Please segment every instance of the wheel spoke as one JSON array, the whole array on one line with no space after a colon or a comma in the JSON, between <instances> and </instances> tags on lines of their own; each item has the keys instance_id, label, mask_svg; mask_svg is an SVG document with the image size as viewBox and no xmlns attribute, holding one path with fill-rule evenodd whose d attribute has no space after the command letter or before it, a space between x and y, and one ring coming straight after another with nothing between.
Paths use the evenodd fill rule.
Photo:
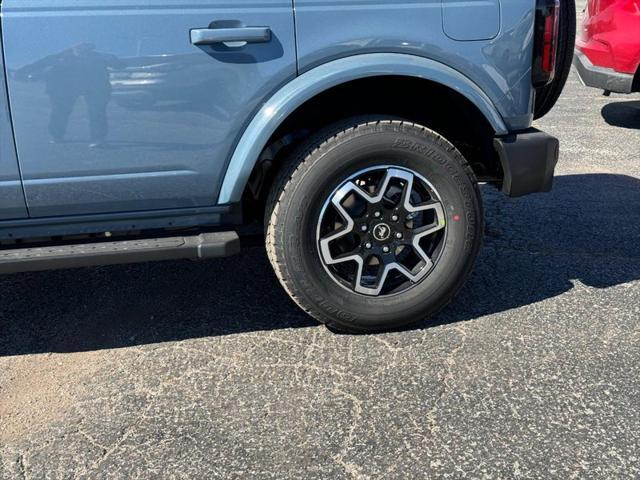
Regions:
<instances>
[{"instance_id":1,"label":"wheel spoke","mask_svg":"<svg viewBox=\"0 0 640 480\"><path fill-rule=\"evenodd\" d=\"M404 202L404 207L408 212L413 213L425 212L426 211L435 210L437 215L441 218L445 217L444 216L444 211L441 202L435 200L431 200L424 203L415 206L408 202Z\"/></svg>"},{"instance_id":2,"label":"wheel spoke","mask_svg":"<svg viewBox=\"0 0 640 480\"><path fill-rule=\"evenodd\" d=\"M376 296L380 294L388 276L393 270L397 271L405 277L412 283L417 283L429 271L425 269L421 269L417 274L412 274L406 267L396 262L394 262L383 266L385 267L380 268L377 278L376 287L364 287L361 283L361 271L356 284L355 290L360 293Z\"/></svg>"},{"instance_id":3,"label":"wheel spoke","mask_svg":"<svg viewBox=\"0 0 640 480\"><path fill-rule=\"evenodd\" d=\"M417 229L412 230L413 236L419 240L445 228L445 224L444 220L435 219L437 220L433 223L422 227L415 228Z\"/></svg>"},{"instance_id":4,"label":"wheel spoke","mask_svg":"<svg viewBox=\"0 0 640 480\"><path fill-rule=\"evenodd\" d=\"M413 190L414 176L410 174L406 179L406 182L404 186L401 203L404 208L407 212L414 212L413 208L411 204L411 194Z\"/></svg>"},{"instance_id":5,"label":"wheel spoke","mask_svg":"<svg viewBox=\"0 0 640 480\"><path fill-rule=\"evenodd\" d=\"M353 259L349 257L339 260L334 259L331 253L330 247L330 243L353 232L354 225L354 221L350 214L346 211L342 205L342 202L352 190L361 190L352 182L348 182L335 193L331 199L332 204L346 223L345 227L325 237L320 240L320 246L323 257L328 264L342 263Z\"/></svg>"},{"instance_id":6,"label":"wheel spoke","mask_svg":"<svg viewBox=\"0 0 640 480\"><path fill-rule=\"evenodd\" d=\"M368 295L375 296L379 295L382 290L384 286L385 281L389 271L389 265L380 264L376 278L376 283L374 287L366 287L362 285L362 267L356 282L355 291L361 293Z\"/></svg>"},{"instance_id":7,"label":"wheel spoke","mask_svg":"<svg viewBox=\"0 0 640 480\"><path fill-rule=\"evenodd\" d=\"M351 251L343 253L336 255L332 255L332 260L333 264L343 263L354 260L354 256L363 259L359 252L359 248L353 249Z\"/></svg>"},{"instance_id":8,"label":"wheel spoke","mask_svg":"<svg viewBox=\"0 0 640 480\"><path fill-rule=\"evenodd\" d=\"M425 264L422 268L424 270L430 270L433 265L433 261L420 245L420 242L425 238L445 228L446 224L444 218L441 204L437 203L436 207L437 214L435 222L429 225L419 228L415 230L412 242L412 247L415 253L423 260Z\"/></svg>"},{"instance_id":9,"label":"wheel spoke","mask_svg":"<svg viewBox=\"0 0 640 480\"><path fill-rule=\"evenodd\" d=\"M416 274L411 273L407 268L400 264L396 263L391 267L395 270L399 272L412 282L417 282L421 277L421 273L424 271L426 274L426 270L422 269Z\"/></svg>"},{"instance_id":10,"label":"wheel spoke","mask_svg":"<svg viewBox=\"0 0 640 480\"><path fill-rule=\"evenodd\" d=\"M362 278L364 267L364 262L362 258L363 257L358 256L358 260L355 260L358 266L355 278L353 287L356 292L361 293L367 293L360 290L364 287L362 287Z\"/></svg>"},{"instance_id":11,"label":"wheel spoke","mask_svg":"<svg viewBox=\"0 0 640 480\"><path fill-rule=\"evenodd\" d=\"M414 243L413 245L414 252L421 258L424 263L424 265L420 268L419 272L428 272L431 268L433 266L433 262L431 258L422 248L419 244Z\"/></svg>"},{"instance_id":12,"label":"wheel spoke","mask_svg":"<svg viewBox=\"0 0 640 480\"><path fill-rule=\"evenodd\" d=\"M385 196L393 179L400 179L405 181L405 191L406 189L406 185L412 185L413 181L413 174L403 170L394 168L387 169L378 189L375 196L368 196L367 200L373 204L381 202Z\"/></svg>"}]
</instances>

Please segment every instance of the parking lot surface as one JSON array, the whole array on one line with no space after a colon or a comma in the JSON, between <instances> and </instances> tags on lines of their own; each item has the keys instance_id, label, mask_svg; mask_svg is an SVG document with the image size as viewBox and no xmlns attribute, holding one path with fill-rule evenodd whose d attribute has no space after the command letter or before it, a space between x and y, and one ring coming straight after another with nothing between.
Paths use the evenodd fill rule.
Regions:
<instances>
[{"instance_id":1,"label":"parking lot surface","mask_svg":"<svg viewBox=\"0 0 640 480\"><path fill-rule=\"evenodd\" d=\"M484 189L487 223L485 243L474 274L458 298L430 324L402 332L370 336L335 335L309 319L284 294L271 270L262 247L251 247L237 257L202 263L175 262L14 275L0 278L0 478L546 478L639 478L640 468L640 95L601 97L600 92L580 86L573 74L559 104L537 126L561 138L561 158L554 192L510 200L488 187Z\"/></svg>"}]
</instances>

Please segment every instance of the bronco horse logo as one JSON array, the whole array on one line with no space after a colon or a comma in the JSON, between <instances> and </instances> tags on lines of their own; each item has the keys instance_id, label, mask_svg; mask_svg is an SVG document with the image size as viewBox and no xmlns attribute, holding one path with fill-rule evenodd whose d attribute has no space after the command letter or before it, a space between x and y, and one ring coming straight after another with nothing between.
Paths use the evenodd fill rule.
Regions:
<instances>
[{"instance_id":1,"label":"bronco horse logo","mask_svg":"<svg viewBox=\"0 0 640 480\"><path fill-rule=\"evenodd\" d=\"M389 226L385 224L379 224L374 227L374 237L379 241L384 241L388 239L390 235L391 230Z\"/></svg>"}]
</instances>

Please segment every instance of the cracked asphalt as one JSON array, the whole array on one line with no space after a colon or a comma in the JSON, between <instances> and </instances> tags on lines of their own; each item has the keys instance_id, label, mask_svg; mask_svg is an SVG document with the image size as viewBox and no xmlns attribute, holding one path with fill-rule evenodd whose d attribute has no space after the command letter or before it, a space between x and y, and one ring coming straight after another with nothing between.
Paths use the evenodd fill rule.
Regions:
<instances>
[{"instance_id":1,"label":"cracked asphalt","mask_svg":"<svg viewBox=\"0 0 640 480\"><path fill-rule=\"evenodd\" d=\"M460 296L430 324L402 332L371 336L336 335L311 321L285 296L270 269L263 248L248 248L241 256L202 263L176 262L15 275L0 278L0 478L560 478L639 478L640 470L640 95L602 97L598 91L582 87L573 76L557 107L537 125L562 139L562 153L554 192L511 200L488 188L484 189L487 219L486 241L475 272Z\"/></svg>"}]
</instances>

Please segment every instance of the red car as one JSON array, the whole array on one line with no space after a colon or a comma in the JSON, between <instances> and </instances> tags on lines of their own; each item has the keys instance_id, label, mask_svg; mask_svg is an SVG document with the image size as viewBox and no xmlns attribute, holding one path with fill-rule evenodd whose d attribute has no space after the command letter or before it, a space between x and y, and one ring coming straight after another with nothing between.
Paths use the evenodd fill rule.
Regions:
<instances>
[{"instance_id":1,"label":"red car","mask_svg":"<svg viewBox=\"0 0 640 480\"><path fill-rule=\"evenodd\" d=\"M640 0L588 0L581 31L578 34L573 62L580 78L585 85L602 89L608 94L609 92L628 93L640 91Z\"/></svg>"}]
</instances>

